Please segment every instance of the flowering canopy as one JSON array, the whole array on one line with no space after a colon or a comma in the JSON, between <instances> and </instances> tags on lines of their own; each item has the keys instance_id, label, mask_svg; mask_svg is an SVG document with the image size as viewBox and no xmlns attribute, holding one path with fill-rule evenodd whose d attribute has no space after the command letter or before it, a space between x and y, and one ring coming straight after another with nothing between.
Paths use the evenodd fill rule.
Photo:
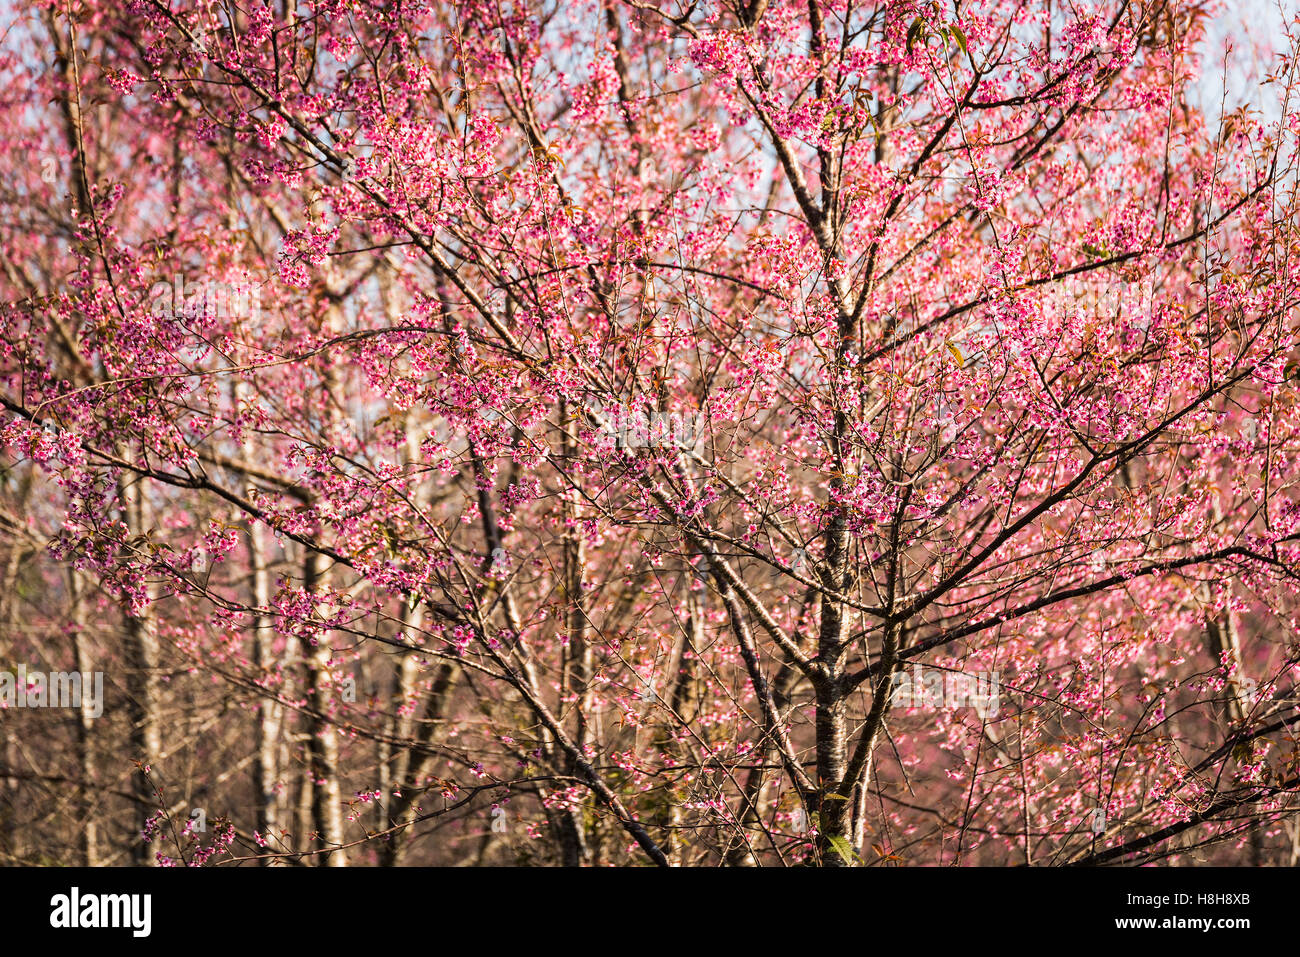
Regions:
<instances>
[{"instance_id":1,"label":"flowering canopy","mask_svg":"<svg viewBox=\"0 0 1300 957\"><path fill-rule=\"evenodd\" d=\"M1299 765L1295 737L1300 516L1294 484L1300 247L1293 47L1269 64L1283 110L1207 116L1189 101L1213 7L1198 0L885 2L831 0L535 0L85 3L32 5L3 40L1 448L9 658L110 674L106 730L23 712L6 730L46 723L29 789L78 787L48 823L100 822L47 854L101 862L125 849L144 862L286 857L331 863L486 860L751 864L1131 862L1164 858L1294 860ZM218 823L205 833L168 825L200 806Z\"/></svg>"}]
</instances>

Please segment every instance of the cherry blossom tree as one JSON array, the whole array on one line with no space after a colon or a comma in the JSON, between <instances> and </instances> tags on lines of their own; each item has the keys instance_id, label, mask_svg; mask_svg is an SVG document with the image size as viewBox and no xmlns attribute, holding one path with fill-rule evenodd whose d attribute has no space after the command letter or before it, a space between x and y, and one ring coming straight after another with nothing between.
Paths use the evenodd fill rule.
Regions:
<instances>
[{"instance_id":1,"label":"cherry blossom tree","mask_svg":"<svg viewBox=\"0 0 1300 957\"><path fill-rule=\"evenodd\" d=\"M1222 66L1204 36L1221 7L1199 0L881 2L841 0L49 1L8 12L2 55L0 440L5 667L106 674L105 714L5 706L0 847L12 861L364 864L482 862L693 865L1079 864L1300 859L1298 711L1300 515L1296 491L1299 255L1295 19L1272 51L1250 50L1280 111L1197 106L1193 85Z\"/></svg>"}]
</instances>

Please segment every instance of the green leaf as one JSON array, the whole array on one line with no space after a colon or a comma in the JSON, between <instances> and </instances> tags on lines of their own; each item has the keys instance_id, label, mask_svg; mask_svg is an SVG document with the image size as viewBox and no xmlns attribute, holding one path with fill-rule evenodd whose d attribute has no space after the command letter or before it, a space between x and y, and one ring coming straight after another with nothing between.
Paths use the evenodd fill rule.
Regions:
<instances>
[{"instance_id":1,"label":"green leaf","mask_svg":"<svg viewBox=\"0 0 1300 957\"><path fill-rule=\"evenodd\" d=\"M824 799L844 801L846 802L850 800L848 797L837 793L827 793Z\"/></svg>"},{"instance_id":2,"label":"green leaf","mask_svg":"<svg viewBox=\"0 0 1300 957\"><path fill-rule=\"evenodd\" d=\"M954 23L950 28L952 36L963 53L968 55L967 40L965 35L961 28Z\"/></svg>"},{"instance_id":3,"label":"green leaf","mask_svg":"<svg viewBox=\"0 0 1300 957\"><path fill-rule=\"evenodd\" d=\"M841 836L828 836L828 841L832 847L842 858L847 863L853 863L857 857L848 841Z\"/></svg>"},{"instance_id":4,"label":"green leaf","mask_svg":"<svg viewBox=\"0 0 1300 957\"><path fill-rule=\"evenodd\" d=\"M908 54L912 53L915 42L921 35L924 25L923 19L919 17L913 21L908 30L906 42L906 50Z\"/></svg>"}]
</instances>

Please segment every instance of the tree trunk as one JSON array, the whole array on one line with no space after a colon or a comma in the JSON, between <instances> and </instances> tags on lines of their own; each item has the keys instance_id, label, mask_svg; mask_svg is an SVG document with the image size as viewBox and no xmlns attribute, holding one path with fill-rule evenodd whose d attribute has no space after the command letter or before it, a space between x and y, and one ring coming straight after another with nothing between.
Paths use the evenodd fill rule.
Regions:
<instances>
[{"instance_id":1,"label":"tree trunk","mask_svg":"<svg viewBox=\"0 0 1300 957\"><path fill-rule=\"evenodd\" d=\"M283 801L280 791L281 766L279 760L280 740L283 722L283 706L269 692L262 697L257 709L257 759L254 764L254 789L257 797L256 820L257 829L267 841L269 848L279 849L279 834L284 824ZM271 604L270 576L266 565L267 539L266 529L254 521L250 526L250 547L253 585L252 590L253 605L260 610L254 615L253 626L254 665L259 679L268 680L276 669L277 663L274 648L275 633L271 617L261 612ZM272 863L274 859L267 859L264 863Z\"/></svg>"},{"instance_id":2,"label":"tree trunk","mask_svg":"<svg viewBox=\"0 0 1300 957\"><path fill-rule=\"evenodd\" d=\"M94 759L93 724L94 719L87 709L84 701L78 710L77 739L81 815L80 842L83 867L98 867L97 786L97 772ZM84 681L95 669L89 653L88 640L84 633L84 617L82 608L80 583L76 571L70 569L68 575L75 669L83 677L83 698L87 693L84 689Z\"/></svg>"},{"instance_id":3,"label":"tree trunk","mask_svg":"<svg viewBox=\"0 0 1300 957\"><path fill-rule=\"evenodd\" d=\"M310 762L312 824L318 848L324 849L318 860L322 866L340 867L348 865L346 853L340 849L343 841L342 797L338 777L338 741L335 727L327 718L333 695L333 683L330 668L332 654L326 635L322 634L310 649L307 658L310 693L310 713L308 717L308 743ZM308 552L304 564L305 589L309 592L315 592L320 577L319 556L314 552Z\"/></svg>"},{"instance_id":4,"label":"tree trunk","mask_svg":"<svg viewBox=\"0 0 1300 957\"><path fill-rule=\"evenodd\" d=\"M154 766L161 756L157 679L158 645L151 608L147 606L136 615L125 601L123 612L126 618L125 653L128 719L130 726L129 740L133 759L151 768L151 775L156 783L160 770ZM147 507L140 478L123 477L118 485L130 534L143 534L146 529ZM145 774L137 770L132 776L137 834L143 832L151 815L158 809L160 802ZM136 865L157 866L157 858L153 846L137 839L133 846L133 858Z\"/></svg>"}]
</instances>

